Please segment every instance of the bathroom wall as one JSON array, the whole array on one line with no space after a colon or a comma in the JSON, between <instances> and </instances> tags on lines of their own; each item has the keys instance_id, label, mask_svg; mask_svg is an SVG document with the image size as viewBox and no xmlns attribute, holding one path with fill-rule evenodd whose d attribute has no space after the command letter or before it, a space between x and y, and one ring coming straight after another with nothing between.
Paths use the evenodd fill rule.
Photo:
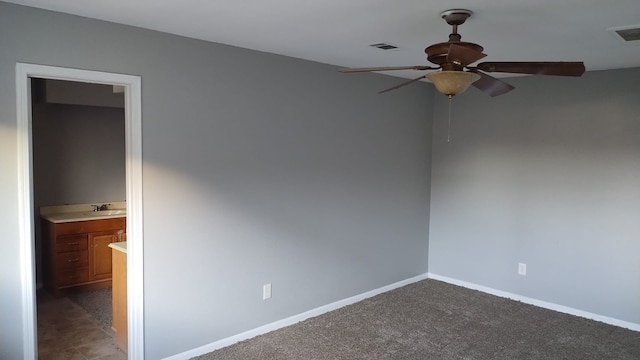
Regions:
<instances>
[{"instance_id":1,"label":"bathroom wall","mask_svg":"<svg viewBox=\"0 0 640 360\"><path fill-rule=\"evenodd\" d=\"M125 200L125 148L124 109L73 105L37 104L33 109L34 177L34 195L37 206L117 201Z\"/></svg>"}]
</instances>

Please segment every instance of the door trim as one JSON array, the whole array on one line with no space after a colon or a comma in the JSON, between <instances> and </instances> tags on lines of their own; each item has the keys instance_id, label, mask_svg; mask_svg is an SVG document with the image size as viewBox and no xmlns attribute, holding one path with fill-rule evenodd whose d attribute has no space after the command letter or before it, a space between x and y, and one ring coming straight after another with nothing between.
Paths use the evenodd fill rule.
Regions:
<instances>
[{"instance_id":1,"label":"door trim","mask_svg":"<svg viewBox=\"0 0 640 360\"><path fill-rule=\"evenodd\" d=\"M39 78L124 86L125 90L125 122L126 168L127 232L127 257L128 357L132 359L144 359L143 284L143 253L142 144L141 78L137 76L103 72L21 63L16 63L16 92L17 138L19 229L22 294L23 352L24 358L37 358L37 330L35 288L35 276L33 186L33 151L32 142L30 78Z\"/></svg>"}]
</instances>

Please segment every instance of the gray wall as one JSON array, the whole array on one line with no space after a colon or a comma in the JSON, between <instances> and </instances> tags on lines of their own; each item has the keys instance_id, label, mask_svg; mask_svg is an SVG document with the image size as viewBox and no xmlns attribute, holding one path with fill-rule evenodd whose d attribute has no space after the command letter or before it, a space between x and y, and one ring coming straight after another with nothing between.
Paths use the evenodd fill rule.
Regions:
<instances>
[{"instance_id":1,"label":"gray wall","mask_svg":"<svg viewBox=\"0 0 640 360\"><path fill-rule=\"evenodd\" d=\"M432 89L423 83L381 96L375 92L400 81L383 75L342 75L330 66L18 6L0 3L0 188L0 239L3 249L0 253L0 358L21 358L22 345L17 196L15 62L25 62L138 75L142 76L143 120L145 343L147 359L159 359L341 299L426 272L429 214ZM261 286L267 282L273 283L273 299L261 301Z\"/></svg>"},{"instance_id":2,"label":"gray wall","mask_svg":"<svg viewBox=\"0 0 640 360\"><path fill-rule=\"evenodd\" d=\"M125 201L125 142L124 109L101 107L69 105L38 104L33 107L34 179L34 194L36 206L116 201Z\"/></svg>"},{"instance_id":3,"label":"gray wall","mask_svg":"<svg viewBox=\"0 0 640 360\"><path fill-rule=\"evenodd\" d=\"M635 323L640 323L640 83L640 68L588 73L577 79L546 77L511 78L507 81L516 86L516 90L503 96L491 99L472 89L453 101L452 126L452 142L446 143L447 102L440 96L435 106L432 172L431 221L429 243L429 272ZM516 275L519 261L527 264L527 277Z\"/></svg>"}]
</instances>

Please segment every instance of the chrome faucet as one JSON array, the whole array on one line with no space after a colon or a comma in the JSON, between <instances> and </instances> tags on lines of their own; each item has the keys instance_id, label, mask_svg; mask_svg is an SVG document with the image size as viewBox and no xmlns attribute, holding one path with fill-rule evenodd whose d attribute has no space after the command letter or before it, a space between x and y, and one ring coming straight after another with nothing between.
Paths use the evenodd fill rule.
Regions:
<instances>
[{"instance_id":1,"label":"chrome faucet","mask_svg":"<svg viewBox=\"0 0 640 360\"><path fill-rule=\"evenodd\" d=\"M94 208L93 211L95 212L107 210L108 208L111 204L103 204L99 205L90 205Z\"/></svg>"}]
</instances>

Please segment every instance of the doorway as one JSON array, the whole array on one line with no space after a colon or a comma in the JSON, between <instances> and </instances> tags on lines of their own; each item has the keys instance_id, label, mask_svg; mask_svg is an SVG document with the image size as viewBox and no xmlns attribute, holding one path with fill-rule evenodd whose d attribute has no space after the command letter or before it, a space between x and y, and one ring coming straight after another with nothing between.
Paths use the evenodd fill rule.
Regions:
<instances>
[{"instance_id":1,"label":"doorway","mask_svg":"<svg viewBox=\"0 0 640 360\"><path fill-rule=\"evenodd\" d=\"M31 90L31 79L35 78L100 84L118 86L124 89L125 136L126 198L127 221L126 230L128 243L127 250L127 286L128 354L129 358L144 358L143 330L143 271L142 190L141 78L136 76L38 65L17 63L16 70L18 150L19 190L19 216L21 259L21 274L23 305L23 330L24 358L37 358L36 280L35 273L35 248L33 190L33 152Z\"/></svg>"},{"instance_id":2,"label":"doorway","mask_svg":"<svg viewBox=\"0 0 640 360\"><path fill-rule=\"evenodd\" d=\"M33 182L36 285L38 359L74 358L82 356L87 359L107 357L126 360L126 329L119 328L114 320L113 305L125 304L124 296L118 295L122 302L113 301L113 283L120 285L119 281L113 281L112 246L126 239L126 207L124 94L119 87L99 84L31 78L32 112L31 120L33 159ZM103 203L104 210L98 211Z\"/></svg>"}]
</instances>

